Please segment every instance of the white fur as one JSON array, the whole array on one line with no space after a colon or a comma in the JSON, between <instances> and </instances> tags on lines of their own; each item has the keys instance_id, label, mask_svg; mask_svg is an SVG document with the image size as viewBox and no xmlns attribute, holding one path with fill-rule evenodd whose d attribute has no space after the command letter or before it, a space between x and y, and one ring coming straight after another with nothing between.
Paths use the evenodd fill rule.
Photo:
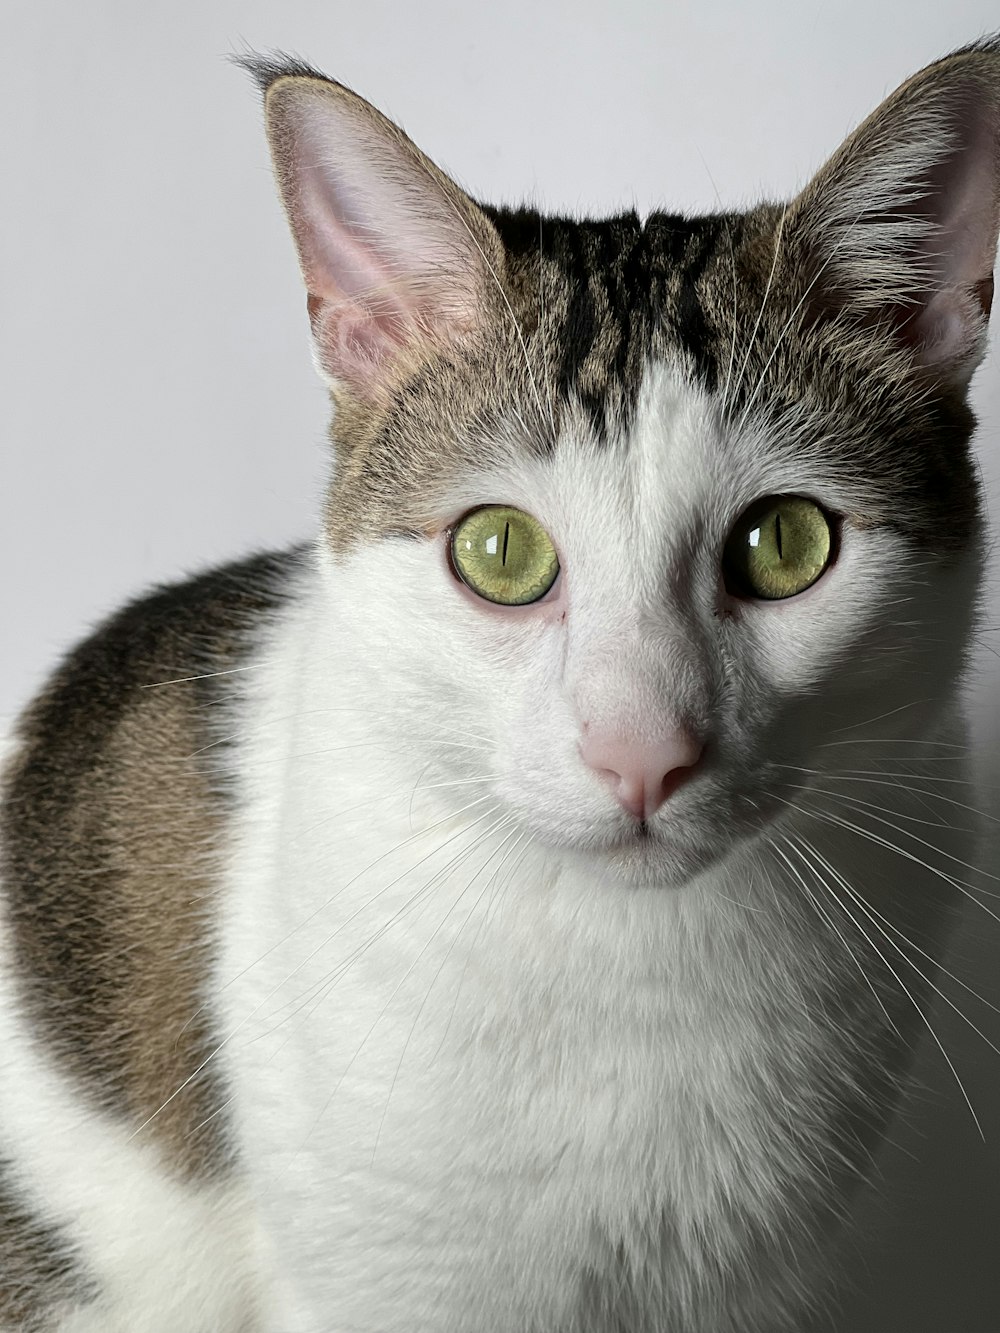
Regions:
<instances>
[{"instance_id":1,"label":"white fur","mask_svg":"<svg viewBox=\"0 0 1000 1333\"><path fill-rule=\"evenodd\" d=\"M100 1298L57 1316L59 1333L601 1333L628 1326L709 1333L774 1327L820 1279L823 1229L808 1214L838 1154L829 1127L830 1099L866 1073L856 1047L884 1018L858 969L892 948L868 918L874 951L852 933L811 864L780 838L799 833L881 912L900 894L930 922L957 866L909 839L902 854L781 805L810 799L793 784L830 779L821 807L898 842L892 821L968 861L967 839L951 828L904 824L927 811L915 759L904 760L912 781L868 787L844 775L895 760L894 739L952 740L953 690L976 578L974 557L947 573L916 558L892 531L846 527L837 564L806 594L781 604L728 604L719 589L719 555L732 520L761 493L809 493L839 513L863 505L863 482L836 482L809 422L789 421L781 439L723 427L710 400L662 368L650 372L630 440L597 447L582 419L548 460L510 449L438 503L436 538L379 541L338 564L322 551L265 637L235 708L237 813L228 850L214 989L232 1121L248 1180L200 1188L173 1180L147 1139L95 1109L41 1047L17 1005L9 946L0 917L0 1122L25 1206L68 1238ZM475 502L520 504L548 528L560 552L563 574L546 603L507 612L476 601L448 572L445 528ZM650 735L680 720L707 730L712 762L655 816L663 843L624 848L629 821L577 751L583 721ZM961 778L961 762L933 748L935 777ZM904 1032L921 1021L902 993L891 1015ZM623 1286L632 1304L617 1323L608 1312L609 1294ZM878 803L881 813L836 803L843 791Z\"/></svg>"},{"instance_id":2,"label":"white fur","mask_svg":"<svg viewBox=\"0 0 1000 1333\"><path fill-rule=\"evenodd\" d=\"M607 1330L600 1297L619 1281L616 1251L632 1269L640 1318L690 1332L766 1327L813 1282L806 1210L800 1206L834 1152L824 1127L828 1091L854 1069L854 1040L823 1007L846 994L874 1029L882 1019L843 937L808 904L794 869L823 897L817 876L761 839L765 815L802 834L881 911L904 889L917 911L952 892L941 871L771 802L768 793L803 800L771 758L826 771L872 767L872 746L823 744L907 736L951 739L956 646L965 641L976 563L930 574L891 530L846 527L837 565L801 598L717 614L720 547L738 512L760 494L794 490L842 512L857 502L799 440L730 436L702 395L662 369L650 373L629 447L598 448L581 422L549 460L496 463L438 513L439 539L380 541L338 564L322 553L248 675L238 772L240 807L227 882L218 983L223 1062L235 1092L232 1112L280 1279L268 1313L267 1333L524 1333L525 1329ZM628 820L576 752L582 720L644 733L689 718L710 729L715 767L681 789L656 818L670 839L658 852L613 850ZM564 569L551 603L508 613L475 603L448 573L443 531L470 503L494 501L527 508L554 537ZM905 819L915 802L902 785L852 789ZM731 1278L741 1314L723 1310L714 1254ZM959 834L945 827L931 836L953 854L968 856ZM889 838L881 825L831 801L828 807ZM780 1261L761 1240L770 1230L785 1247ZM960 778L961 764L947 761L934 772Z\"/></svg>"}]
</instances>

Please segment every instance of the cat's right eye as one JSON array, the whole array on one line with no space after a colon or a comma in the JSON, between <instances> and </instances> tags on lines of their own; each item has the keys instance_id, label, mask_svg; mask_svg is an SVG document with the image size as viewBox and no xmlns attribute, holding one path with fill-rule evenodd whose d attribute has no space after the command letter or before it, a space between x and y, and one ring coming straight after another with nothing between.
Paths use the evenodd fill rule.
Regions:
<instances>
[{"instance_id":1,"label":"cat's right eye","mask_svg":"<svg viewBox=\"0 0 1000 1333\"><path fill-rule=\"evenodd\" d=\"M773 600L787 599L805 590L818 580L834 557L834 522L815 501L797 495L776 495L762 498L750 506L736 522L726 543L723 558L723 572L728 592L736 596Z\"/></svg>"},{"instance_id":2,"label":"cat's right eye","mask_svg":"<svg viewBox=\"0 0 1000 1333\"><path fill-rule=\"evenodd\" d=\"M540 600L551 588L559 572L559 563L555 548L547 532L531 515L510 506L490 505L470 511L452 531L450 550L452 566L458 577L476 594L488 601L507 606L526 605Z\"/></svg>"}]
</instances>

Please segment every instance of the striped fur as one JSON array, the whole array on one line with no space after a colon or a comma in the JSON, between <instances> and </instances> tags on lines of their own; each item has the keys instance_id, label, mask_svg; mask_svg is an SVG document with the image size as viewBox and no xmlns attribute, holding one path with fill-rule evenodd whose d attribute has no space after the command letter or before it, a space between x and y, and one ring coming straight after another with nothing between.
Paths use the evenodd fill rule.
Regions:
<instances>
[{"instance_id":1,"label":"striped fur","mask_svg":"<svg viewBox=\"0 0 1000 1333\"><path fill-rule=\"evenodd\" d=\"M81 1272L65 1235L33 1212L32 1201L24 1197L8 1164L0 1162L0 1327L16 1327L23 1333L32 1333L46 1327L46 1311L74 1300L86 1300L89 1294L85 1275Z\"/></svg>"}]
</instances>

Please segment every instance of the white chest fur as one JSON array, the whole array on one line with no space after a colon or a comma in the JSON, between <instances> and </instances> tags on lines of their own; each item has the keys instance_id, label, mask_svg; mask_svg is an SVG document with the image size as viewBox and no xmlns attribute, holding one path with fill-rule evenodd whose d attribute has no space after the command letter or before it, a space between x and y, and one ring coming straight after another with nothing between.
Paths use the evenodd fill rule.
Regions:
<instances>
[{"instance_id":1,"label":"white chest fur","mask_svg":"<svg viewBox=\"0 0 1000 1333\"><path fill-rule=\"evenodd\" d=\"M820 1194L814 1157L832 1157L839 1097L852 1076L857 1028L875 1023L876 1002L854 972L849 1012L838 1010L837 978L858 965L848 956L828 958L830 939L774 888L779 862L753 848L680 890L635 889L602 880L577 857L541 849L516 831L480 782L421 790L421 765L373 726L374 692L345 655L332 673L306 598L253 686L218 978L233 1114L275 1260L275 1333L386 1333L391 1330L611 1329L613 1317L685 1317L684 1329L726 1329L733 1295L745 1316L756 1298L741 1272L749 1264L759 1277L799 1250L768 1298L776 1310L812 1261L805 1230ZM916 869L885 851L875 881ZM879 862L879 848L860 845L852 872Z\"/></svg>"}]
</instances>

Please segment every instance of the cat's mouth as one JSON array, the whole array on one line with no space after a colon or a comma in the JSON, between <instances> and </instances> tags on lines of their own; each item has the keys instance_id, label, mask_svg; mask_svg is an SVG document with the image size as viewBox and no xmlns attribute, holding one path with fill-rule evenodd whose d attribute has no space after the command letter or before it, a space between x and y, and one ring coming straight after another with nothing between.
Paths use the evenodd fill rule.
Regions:
<instances>
[{"instance_id":1,"label":"cat's mouth","mask_svg":"<svg viewBox=\"0 0 1000 1333\"><path fill-rule=\"evenodd\" d=\"M570 818L559 818L535 808L523 809L523 792L517 791L514 804L518 823L543 845L551 847L591 874L621 882L623 886L654 886L679 889L760 835L773 818L773 811L762 807L759 795L748 805L721 787L705 793L702 799L683 810L670 808L653 814L651 818L633 818L621 810L574 812Z\"/></svg>"},{"instance_id":2,"label":"cat's mouth","mask_svg":"<svg viewBox=\"0 0 1000 1333\"><path fill-rule=\"evenodd\" d=\"M589 857L612 870L628 884L676 888L681 886L718 859L720 852L718 845L695 843L679 836L669 828L660 828L654 822L643 819L632 822L589 851Z\"/></svg>"},{"instance_id":3,"label":"cat's mouth","mask_svg":"<svg viewBox=\"0 0 1000 1333\"><path fill-rule=\"evenodd\" d=\"M725 816L717 807L712 821L699 820L700 829L687 819L661 818L630 820L607 830L605 837L579 849L594 864L606 867L628 884L680 888L761 836L782 808L779 802L765 803L758 793L751 804L745 808L742 802L717 802L725 807Z\"/></svg>"},{"instance_id":4,"label":"cat's mouth","mask_svg":"<svg viewBox=\"0 0 1000 1333\"><path fill-rule=\"evenodd\" d=\"M651 840L656 837L647 820L643 819L638 821L630 832L626 834L622 841L625 842L642 842Z\"/></svg>"}]
</instances>

